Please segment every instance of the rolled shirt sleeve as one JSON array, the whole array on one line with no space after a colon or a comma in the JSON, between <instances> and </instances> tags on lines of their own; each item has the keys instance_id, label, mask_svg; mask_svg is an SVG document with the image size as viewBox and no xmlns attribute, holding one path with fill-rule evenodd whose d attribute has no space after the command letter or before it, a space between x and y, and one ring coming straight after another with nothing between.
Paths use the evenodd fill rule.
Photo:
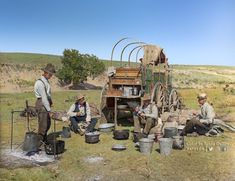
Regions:
<instances>
[{"instance_id":1,"label":"rolled shirt sleeve","mask_svg":"<svg viewBox=\"0 0 235 181\"><path fill-rule=\"evenodd\" d=\"M158 110L156 106L154 104L152 107L152 111L151 109L151 105L148 105L146 109L147 109L146 113L145 114L146 117L155 118L153 119L158 119Z\"/></svg>"},{"instance_id":2,"label":"rolled shirt sleeve","mask_svg":"<svg viewBox=\"0 0 235 181\"><path fill-rule=\"evenodd\" d=\"M71 105L71 106L68 111L67 114L70 118L71 117L78 115L76 114L78 113L74 112L75 108L75 104Z\"/></svg>"},{"instance_id":3,"label":"rolled shirt sleeve","mask_svg":"<svg viewBox=\"0 0 235 181\"><path fill-rule=\"evenodd\" d=\"M200 120L201 123L210 124L212 123L214 118L215 118L215 113L213 108L210 104L206 103L202 106L201 111L201 112L199 116Z\"/></svg>"}]
</instances>

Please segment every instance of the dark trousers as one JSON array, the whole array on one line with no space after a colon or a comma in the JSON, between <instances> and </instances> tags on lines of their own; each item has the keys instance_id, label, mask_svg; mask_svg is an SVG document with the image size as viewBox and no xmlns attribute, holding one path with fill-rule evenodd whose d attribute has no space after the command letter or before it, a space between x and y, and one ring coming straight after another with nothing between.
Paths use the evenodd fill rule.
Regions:
<instances>
[{"instance_id":1,"label":"dark trousers","mask_svg":"<svg viewBox=\"0 0 235 181\"><path fill-rule=\"evenodd\" d=\"M74 117L70 117L70 121L74 130L78 130L79 129L78 124L78 123L83 122L87 121L86 120L86 119L85 117L73 116ZM86 129L87 132L92 132L94 129L96 125L97 121L95 118L92 118L90 122L90 123Z\"/></svg>"},{"instance_id":2,"label":"dark trousers","mask_svg":"<svg viewBox=\"0 0 235 181\"><path fill-rule=\"evenodd\" d=\"M36 104L36 109L38 116L38 133L40 141L46 141L47 133L48 130L50 129L51 123L50 115L49 114L45 108L42 103L42 100L41 99L37 99Z\"/></svg>"},{"instance_id":3,"label":"dark trousers","mask_svg":"<svg viewBox=\"0 0 235 181\"><path fill-rule=\"evenodd\" d=\"M188 133L196 132L200 135L204 135L209 131L210 125L207 125L200 122L199 120L195 119L190 119L192 120L188 120L186 123L186 125L182 132L183 135L186 135Z\"/></svg>"}]
</instances>

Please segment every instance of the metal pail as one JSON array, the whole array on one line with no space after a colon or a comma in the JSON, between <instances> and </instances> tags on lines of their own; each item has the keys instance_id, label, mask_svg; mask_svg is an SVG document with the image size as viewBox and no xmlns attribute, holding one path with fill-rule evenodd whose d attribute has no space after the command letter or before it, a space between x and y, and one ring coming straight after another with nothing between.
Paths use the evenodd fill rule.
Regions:
<instances>
[{"instance_id":1,"label":"metal pail","mask_svg":"<svg viewBox=\"0 0 235 181\"><path fill-rule=\"evenodd\" d=\"M154 140L152 139L147 138L143 138L139 140L140 152L146 154L150 154L152 151Z\"/></svg>"},{"instance_id":2,"label":"metal pail","mask_svg":"<svg viewBox=\"0 0 235 181\"><path fill-rule=\"evenodd\" d=\"M163 155L170 155L172 148L173 141L172 138L160 138L159 140L160 154Z\"/></svg>"}]
</instances>

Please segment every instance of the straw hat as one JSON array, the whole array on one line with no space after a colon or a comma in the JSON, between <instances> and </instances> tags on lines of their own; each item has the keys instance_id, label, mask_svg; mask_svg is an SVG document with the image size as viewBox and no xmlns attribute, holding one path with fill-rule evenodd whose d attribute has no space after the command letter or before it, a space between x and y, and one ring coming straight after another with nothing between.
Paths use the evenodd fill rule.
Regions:
<instances>
[{"instance_id":1,"label":"straw hat","mask_svg":"<svg viewBox=\"0 0 235 181\"><path fill-rule=\"evenodd\" d=\"M76 97L77 100L79 100L86 97L84 96L86 95L80 94L78 94Z\"/></svg>"},{"instance_id":2,"label":"straw hat","mask_svg":"<svg viewBox=\"0 0 235 181\"><path fill-rule=\"evenodd\" d=\"M207 94L205 93L199 93L197 97L199 100L207 99Z\"/></svg>"},{"instance_id":3,"label":"straw hat","mask_svg":"<svg viewBox=\"0 0 235 181\"><path fill-rule=\"evenodd\" d=\"M55 74L56 73L54 65L53 65L50 63L45 66L47 67L40 69L43 70L45 72L52 74Z\"/></svg>"}]
</instances>

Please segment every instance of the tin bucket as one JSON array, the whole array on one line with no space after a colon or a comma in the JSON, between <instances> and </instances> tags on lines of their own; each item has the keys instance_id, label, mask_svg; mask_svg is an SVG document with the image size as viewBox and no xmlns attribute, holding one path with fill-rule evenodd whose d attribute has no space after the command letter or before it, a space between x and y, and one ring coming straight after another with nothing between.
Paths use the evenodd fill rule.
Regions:
<instances>
[{"instance_id":1,"label":"tin bucket","mask_svg":"<svg viewBox=\"0 0 235 181\"><path fill-rule=\"evenodd\" d=\"M147 138L143 138L139 140L140 152L146 154L150 154L152 151L154 140L152 139Z\"/></svg>"},{"instance_id":2,"label":"tin bucket","mask_svg":"<svg viewBox=\"0 0 235 181\"><path fill-rule=\"evenodd\" d=\"M163 155L170 155L172 148L173 141L172 138L160 138L159 140L160 154Z\"/></svg>"}]
</instances>

